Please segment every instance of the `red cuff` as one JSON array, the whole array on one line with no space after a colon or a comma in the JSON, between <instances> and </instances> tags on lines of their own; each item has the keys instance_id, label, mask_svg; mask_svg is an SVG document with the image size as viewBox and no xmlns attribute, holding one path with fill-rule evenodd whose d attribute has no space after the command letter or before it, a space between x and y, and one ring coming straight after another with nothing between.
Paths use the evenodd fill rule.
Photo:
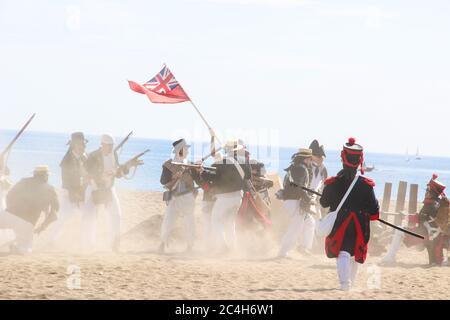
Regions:
<instances>
[{"instance_id":1,"label":"red cuff","mask_svg":"<svg viewBox=\"0 0 450 320\"><path fill-rule=\"evenodd\" d=\"M380 213L378 212L374 214L369 214L370 221L374 221L379 219L379 217Z\"/></svg>"}]
</instances>

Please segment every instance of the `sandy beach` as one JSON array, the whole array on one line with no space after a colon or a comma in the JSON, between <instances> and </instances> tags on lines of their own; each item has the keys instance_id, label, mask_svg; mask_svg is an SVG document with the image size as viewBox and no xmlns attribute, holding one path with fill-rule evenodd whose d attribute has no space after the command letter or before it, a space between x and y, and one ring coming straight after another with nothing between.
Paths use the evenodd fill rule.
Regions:
<instances>
[{"instance_id":1,"label":"sandy beach","mask_svg":"<svg viewBox=\"0 0 450 320\"><path fill-rule=\"evenodd\" d=\"M36 252L28 256L7 255L5 246L1 246L0 268L3 274L3 280L0 285L0 299L372 299L449 299L449 267L426 267L427 258L426 253L403 247L399 254L397 267L378 267L380 257L369 256L366 263L359 268L356 288L350 292L339 292L334 259L327 259L323 253L304 255L295 252L287 259L274 259L276 252L276 240L269 237L258 242L250 241L243 244L245 249L219 257L208 256L198 242L192 254L184 253L182 231L179 225L174 233L174 239L167 253L163 255L157 254L159 230L165 205L160 193L121 191L120 196L123 207L123 232L122 253L115 254L99 247L97 252L90 254L80 254L75 246L79 224L76 217L69 225L59 247L50 250L45 247L45 233L37 238L35 246ZM199 217L200 209L198 204L195 215Z\"/></svg>"}]
</instances>

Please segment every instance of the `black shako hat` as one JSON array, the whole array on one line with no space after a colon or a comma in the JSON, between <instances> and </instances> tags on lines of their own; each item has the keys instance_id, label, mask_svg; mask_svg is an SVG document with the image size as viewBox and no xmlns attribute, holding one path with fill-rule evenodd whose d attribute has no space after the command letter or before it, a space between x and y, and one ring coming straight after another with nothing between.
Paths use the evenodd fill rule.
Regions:
<instances>
[{"instance_id":1,"label":"black shako hat","mask_svg":"<svg viewBox=\"0 0 450 320\"><path fill-rule=\"evenodd\" d=\"M344 166L351 168L357 169L359 167L362 174L364 174L363 163L364 162L363 147L355 142L355 138L352 137L348 139L348 142L344 143L343 148L341 152L341 158L343 162Z\"/></svg>"},{"instance_id":2,"label":"black shako hat","mask_svg":"<svg viewBox=\"0 0 450 320\"><path fill-rule=\"evenodd\" d=\"M444 184L438 180L437 181L438 176L437 174L433 174L431 179L428 184L427 184L431 191L438 195L442 195L443 194L446 187L445 184Z\"/></svg>"},{"instance_id":3,"label":"black shako hat","mask_svg":"<svg viewBox=\"0 0 450 320\"><path fill-rule=\"evenodd\" d=\"M319 143L315 138L311 143L309 147L312 151L312 155L314 156L321 157L321 156L326 157L326 154L325 154L323 145L319 145Z\"/></svg>"}]
</instances>

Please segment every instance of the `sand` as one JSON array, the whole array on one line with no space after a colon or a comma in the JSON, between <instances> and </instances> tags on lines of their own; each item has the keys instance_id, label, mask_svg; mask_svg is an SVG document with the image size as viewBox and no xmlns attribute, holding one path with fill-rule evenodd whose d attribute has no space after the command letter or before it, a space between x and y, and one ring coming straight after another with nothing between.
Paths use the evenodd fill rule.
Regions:
<instances>
[{"instance_id":1,"label":"sand","mask_svg":"<svg viewBox=\"0 0 450 320\"><path fill-rule=\"evenodd\" d=\"M58 248L48 249L45 245L46 233L36 239L34 254L27 256L7 255L5 246L1 247L0 266L3 277L0 286L0 299L372 299L450 299L450 267L426 267L427 253L401 247L398 258L399 263L394 267L381 267L377 265L381 257L369 255L365 265L360 265L356 287L350 292L339 292L334 259L327 259L323 253L303 255L295 251L288 259L274 259L276 252L276 237L263 239L254 236L244 244L245 249L220 257L207 256L198 240L192 254L185 254L181 226L177 227L169 252L163 255L157 254L159 231L165 206L161 193L122 191L119 193L123 206L123 237L121 253L115 254L100 247L98 252L87 254L80 253L77 248L79 223L76 218L70 224ZM201 215L198 204L196 215Z\"/></svg>"}]
</instances>

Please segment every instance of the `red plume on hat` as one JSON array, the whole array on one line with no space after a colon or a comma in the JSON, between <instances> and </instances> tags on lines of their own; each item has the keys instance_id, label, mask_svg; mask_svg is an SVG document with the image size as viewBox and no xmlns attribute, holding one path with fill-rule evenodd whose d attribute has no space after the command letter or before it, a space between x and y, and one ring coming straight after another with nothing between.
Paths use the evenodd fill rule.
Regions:
<instances>
[{"instance_id":1,"label":"red plume on hat","mask_svg":"<svg viewBox=\"0 0 450 320\"><path fill-rule=\"evenodd\" d=\"M429 187L431 191L432 191L438 195L442 195L443 194L446 187L444 184L437 180L438 176L438 175L434 173L428 184Z\"/></svg>"},{"instance_id":2,"label":"red plume on hat","mask_svg":"<svg viewBox=\"0 0 450 320\"><path fill-rule=\"evenodd\" d=\"M361 173L364 174L363 164L364 160L363 152L363 148L360 144L356 144L356 139L352 137L348 138L348 142L343 145L343 149L341 152L341 157L344 165L348 167L356 169L360 168ZM352 160L349 159L349 156L354 159Z\"/></svg>"}]
</instances>

